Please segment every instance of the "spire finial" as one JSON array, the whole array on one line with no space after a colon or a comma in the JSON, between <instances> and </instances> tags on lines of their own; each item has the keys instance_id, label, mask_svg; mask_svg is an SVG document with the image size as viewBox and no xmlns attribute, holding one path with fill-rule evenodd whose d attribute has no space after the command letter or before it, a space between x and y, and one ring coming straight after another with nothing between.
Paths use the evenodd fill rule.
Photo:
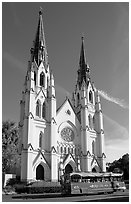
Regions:
<instances>
[{"instance_id":1,"label":"spire finial","mask_svg":"<svg viewBox=\"0 0 131 204\"><path fill-rule=\"evenodd\" d=\"M42 15L42 7L40 5L39 14L40 15Z\"/></svg>"}]
</instances>

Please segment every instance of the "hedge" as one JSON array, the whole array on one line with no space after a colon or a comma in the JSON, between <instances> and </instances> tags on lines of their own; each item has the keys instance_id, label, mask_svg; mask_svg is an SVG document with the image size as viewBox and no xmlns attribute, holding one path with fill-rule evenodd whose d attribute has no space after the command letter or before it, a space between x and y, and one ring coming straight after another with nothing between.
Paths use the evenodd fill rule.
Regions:
<instances>
[{"instance_id":1,"label":"hedge","mask_svg":"<svg viewBox=\"0 0 131 204\"><path fill-rule=\"evenodd\" d=\"M45 193L60 193L61 191L61 186L59 184L55 183L54 184L52 183L47 183L45 184L44 182L44 186L40 186L36 183L38 182L35 183L30 186L17 185L15 189L16 192L19 193L26 193L30 194Z\"/></svg>"},{"instance_id":2,"label":"hedge","mask_svg":"<svg viewBox=\"0 0 131 204\"><path fill-rule=\"evenodd\" d=\"M61 191L61 186L54 186L50 187L52 186L48 187L38 187L24 186L17 186L15 189L16 192L19 193L35 194L40 193L60 193Z\"/></svg>"}]
</instances>

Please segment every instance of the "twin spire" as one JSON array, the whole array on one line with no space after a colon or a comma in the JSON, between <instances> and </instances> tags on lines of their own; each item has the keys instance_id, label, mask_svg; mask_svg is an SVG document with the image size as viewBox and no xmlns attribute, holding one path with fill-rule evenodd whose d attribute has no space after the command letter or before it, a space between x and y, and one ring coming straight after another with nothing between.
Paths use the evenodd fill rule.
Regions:
<instances>
[{"instance_id":1,"label":"twin spire","mask_svg":"<svg viewBox=\"0 0 131 204\"><path fill-rule=\"evenodd\" d=\"M81 68L85 66L86 64L86 60L84 46L84 38L83 35L81 39L82 39L81 51L80 54L80 59L79 64Z\"/></svg>"},{"instance_id":2,"label":"twin spire","mask_svg":"<svg viewBox=\"0 0 131 204\"><path fill-rule=\"evenodd\" d=\"M39 66L39 65L41 62L42 61L46 64L44 65L48 65L48 58L46 46L44 32L43 22L42 15L42 11L40 8L39 14L39 18L37 30L35 39L34 43L34 47L30 50L32 51L33 62L35 58L35 60L38 66Z\"/></svg>"},{"instance_id":3,"label":"twin spire","mask_svg":"<svg viewBox=\"0 0 131 204\"><path fill-rule=\"evenodd\" d=\"M39 14L39 18L37 30L35 39L34 43L34 47L31 50L32 58L33 62L35 60L38 66L40 65L41 61L43 61L46 67L47 65L48 67L48 56L46 46L44 33L44 29L42 15L42 9L40 9ZM78 75L78 83L80 87L83 81L84 80L87 84L87 82L90 77L90 70L88 64L86 62L85 52L84 45L84 38L82 35L82 40L80 56L79 64Z\"/></svg>"},{"instance_id":4,"label":"twin spire","mask_svg":"<svg viewBox=\"0 0 131 204\"><path fill-rule=\"evenodd\" d=\"M85 52L84 45L84 38L83 35L81 39L82 39L81 49L80 56L79 64L78 75L78 82L80 88L81 86L83 81L84 79L84 81L87 85L88 80L89 82L90 76L90 71L89 66L86 62Z\"/></svg>"}]
</instances>

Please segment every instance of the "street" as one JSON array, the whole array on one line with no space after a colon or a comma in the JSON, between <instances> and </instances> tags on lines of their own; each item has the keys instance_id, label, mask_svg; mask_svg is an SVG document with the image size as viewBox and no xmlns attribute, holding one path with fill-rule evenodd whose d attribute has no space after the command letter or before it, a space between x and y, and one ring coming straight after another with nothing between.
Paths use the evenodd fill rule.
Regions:
<instances>
[{"instance_id":1,"label":"street","mask_svg":"<svg viewBox=\"0 0 131 204\"><path fill-rule=\"evenodd\" d=\"M129 190L124 191L126 192L117 192L110 194L92 195L86 195L68 196L61 196L60 194L56 194L42 195L44 194L36 195L2 195L2 201L5 202L87 202L85 201L92 202L129 202Z\"/></svg>"}]
</instances>

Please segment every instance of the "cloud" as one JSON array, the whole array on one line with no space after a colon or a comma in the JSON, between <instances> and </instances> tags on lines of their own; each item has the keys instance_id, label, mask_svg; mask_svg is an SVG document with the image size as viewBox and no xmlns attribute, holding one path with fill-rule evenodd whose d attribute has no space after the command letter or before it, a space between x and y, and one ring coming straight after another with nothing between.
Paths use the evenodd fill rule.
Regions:
<instances>
[{"instance_id":1,"label":"cloud","mask_svg":"<svg viewBox=\"0 0 131 204\"><path fill-rule=\"evenodd\" d=\"M121 125L117 122L107 116L108 115L103 114L104 118L104 127L106 140L107 144L111 142L109 141L115 141L113 140L117 141L116 140L122 141L129 138L129 133L127 129L123 126Z\"/></svg>"},{"instance_id":2,"label":"cloud","mask_svg":"<svg viewBox=\"0 0 131 204\"><path fill-rule=\"evenodd\" d=\"M129 153L129 141L127 140L123 140L123 142L117 141L117 143L112 141L111 143L107 145L106 143L105 147L105 151L107 158L106 157L106 162L114 162L112 161L117 160L123 156L124 154Z\"/></svg>"},{"instance_id":3,"label":"cloud","mask_svg":"<svg viewBox=\"0 0 131 204\"><path fill-rule=\"evenodd\" d=\"M106 115L104 114L104 123L105 141L105 152L107 157L106 161L109 162L111 162L122 157L125 153L129 152L129 146L128 148L129 142L129 134L127 129L119 124L119 123L110 118ZM58 107L62 104L66 97L67 95L71 100L71 93L66 90L66 89L61 86L57 84L55 85L56 89ZM114 97L113 99L115 100Z\"/></svg>"},{"instance_id":4,"label":"cloud","mask_svg":"<svg viewBox=\"0 0 131 204\"><path fill-rule=\"evenodd\" d=\"M128 109L128 106L123 99L115 98L111 96L105 92L101 90L98 90L99 94L105 99L118 105L123 108Z\"/></svg>"},{"instance_id":5,"label":"cloud","mask_svg":"<svg viewBox=\"0 0 131 204\"><path fill-rule=\"evenodd\" d=\"M9 53L5 51L4 53L3 51L3 59L10 63L17 68L23 72L24 72L26 67L27 67L26 63L22 62L21 61L17 59Z\"/></svg>"},{"instance_id":6,"label":"cloud","mask_svg":"<svg viewBox=\"0 0 131 204\"><path fill-rule=\"evenodd\" d=\"M129 152L129 133L127 129L112 119L108 117L108 116L104 114L104 123L105 141L105 150L107 157L107 161L113 162L115 159L118 159L123 155L128 152Z\"/></svg>"}]
</instances>

